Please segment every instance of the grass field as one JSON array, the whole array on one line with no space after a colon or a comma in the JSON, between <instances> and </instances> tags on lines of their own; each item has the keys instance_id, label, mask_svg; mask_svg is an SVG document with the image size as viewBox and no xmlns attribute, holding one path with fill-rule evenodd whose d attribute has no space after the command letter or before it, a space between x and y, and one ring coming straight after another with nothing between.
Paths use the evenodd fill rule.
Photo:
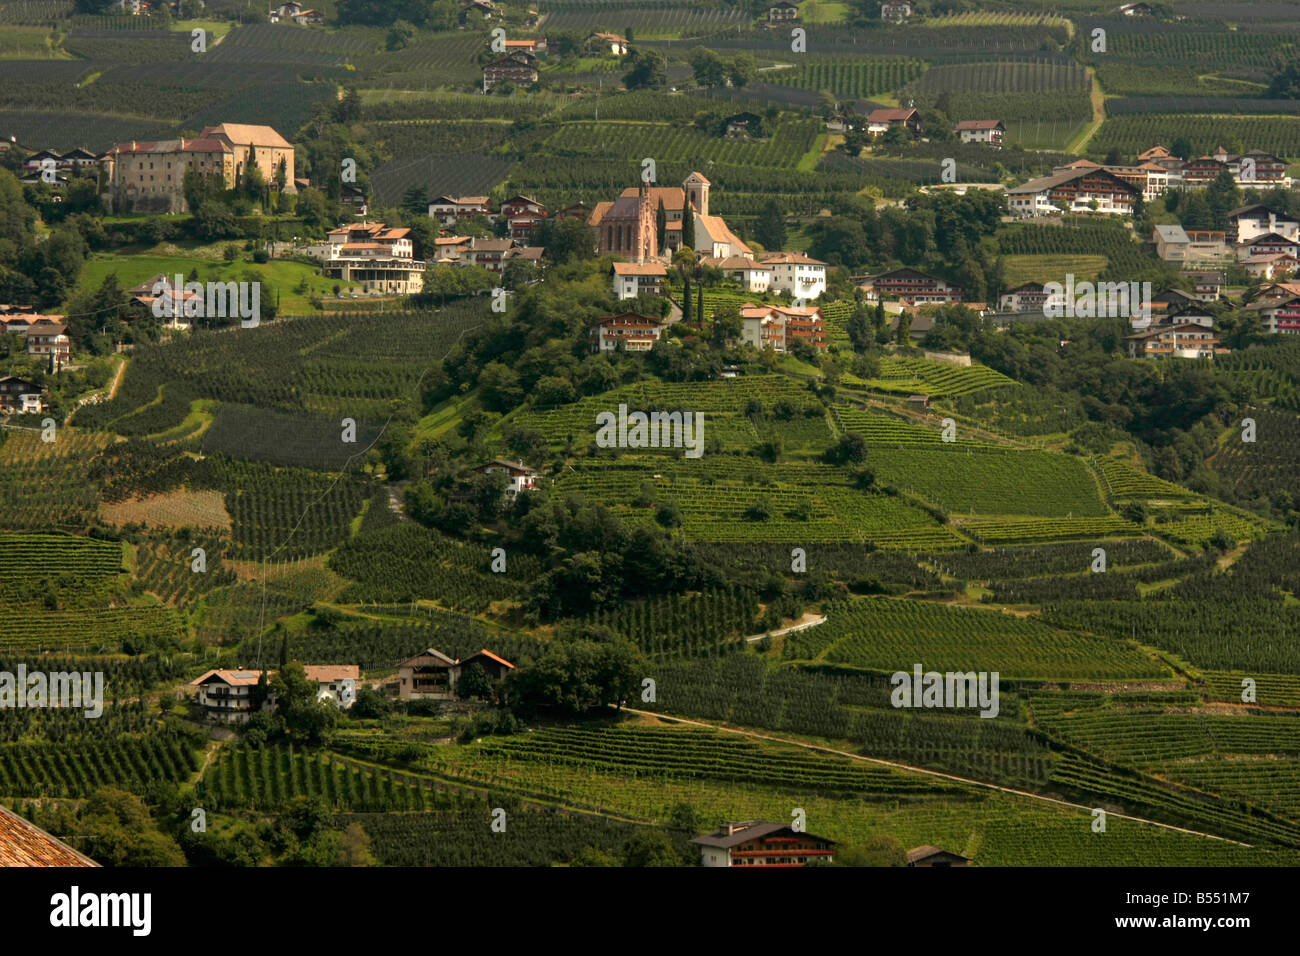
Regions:
<instances>
[{"instance_id":1,"label":"grass field","mask_svg":"<svg viewBox=\"0 0 1300 956\"><path fill-rule=\"evenodd\" d=\"M179 490L121 502L100 504L99 515L105 522L115 525L138 523L150 527L177 528L186 527L231 529L231 519L226 509L224 495L216 490Z\"/></svg>"}]
</instances>

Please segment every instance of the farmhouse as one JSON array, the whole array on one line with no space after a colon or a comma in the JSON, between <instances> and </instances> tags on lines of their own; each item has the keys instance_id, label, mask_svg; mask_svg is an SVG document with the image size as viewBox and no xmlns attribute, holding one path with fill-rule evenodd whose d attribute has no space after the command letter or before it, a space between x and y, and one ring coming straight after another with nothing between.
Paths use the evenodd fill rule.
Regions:
<instances>
[{"instance_id":1,"label":"farmhouse","mask_svg":"<svg viewBox=\"0 0 1300 956\"><path fill-rule=\"evenodd\" d=\"M861 287L872 291L880 298L891 296L899 298L904 305L911 306L926 303L948 304L962 302L963 291L961 287L940 278L929 275L919 270L905 267L864 279Z\"/></svg>"},{"instance_id":2,"label":"farmhouse","mask_svg":"<svg viewBox=\"0 0 1300 956\"><path fill-rule=\"evenodd\" d=\"M545 206L530 197L517 195L502 204L501 214L507 221L510 238L520 241L529 241L536 238L547 215Z\"/></svg>"},{"instance_id":3,"label":"farmhouse","mask_svg":"<svg viewBox=\"0 0 1300 956\"><path fill-rule=\"evenodd\" d=\"M424 651L398 664L398 675L399 699L406 700L426 698L449 700L454 698L456 686L465 669L476 664L483 666L494 679L503 676L515 665L484 649L462 661L458 661L433 648L429 648Z\"/></svg>"},{"instance_id":4,"label":"farmhouse","mask_svg":"<svg viewBox=\"0 0 1300 956\"><path fill-rule=\"evenodd\" d=\"M475 469L477 473L485 475L498 474L506 474L508 481L506 496L513 497L518 494L535 488L537 472L519 460L512 462L502 459L495 459Z\"/></svg>"},{"instance_id":5,"label":"farmhouse","mask_svg":"<svg viewBox=\"0 0 1300 956\"><path fill-rule=\"evenodd\" d=\"M787 0L781 0L770 5L768 11L768 23L776 23L793 21L798 19L798 9L796 4Z\"/></svg>"},{"instance_id":6,"label":"farmhouse","mask_svg":"<svg viewBox=\"0 0 1300 956\"><path fill-rule=\"evenodd\" d=\"M409 228L390 228L379 222L363 222L344 226L329 232L329 256L323 267L323 275L343 282L360 284L364 291L402 295L419 293L423 288L423 275L427 263L413 258L413 245Z\"/></svg>"},{"instance_id":7,"label":"farmhouse","mask_svg":"<svg viewBox=\"0 0 1300 956\"><path fill-rule=\"evenodd\" d=\"M1140 190L1107 170L1096 168L1080 168L1055 173L1050 176L1034 179L1006 191L1012 213L1023 216L1036 216L1053 214L1062 209L1069 212L1081 212L1094 211L1107 214L1130 214L1135 201L1142 195Z\"/></svg>"},{"instance_id":8,"label":"farmhouse","mask_svg":"<svg viewBox=\"0 0 1300 956\"><path fill-rule=\"evenodd\" d=\"M659 295L667 275L665 266L657 262L628 263L623 262L614 262L611 271L615 295L620 300L630 299L644 294Z\"/></svg>"},{"instance_id":9,"label":"farmhouse","mask_svg":"<svg viewBox=\"0 0 1300 956\"><path fill-rule=\"evenodd\" d=\"M456 197L442 196L429 203L428 215L439 220L443 227L450 228L455 226L459 217L477 214L488 215L490 211L489 196L476 196Z\"/></svg>"},{"instance_id":10,"label":"farmhouse","mask_svg":"<svg viewBox=\"0 0 1300 956\"><path fill-rule=\"evenodd\" d=\"M1219 340L1212 327L1205 326L1202 316L1181 313L1162 318L1143 331L1127 336L1129 358L1214 358L1216 354L1224 354L1229 350L1219 347Z\"/></svg>"},{"instance_id":11,"label":"farmhouse","mask_svg":"<svg viewBox=\"0 0 1300 956\"><path fill-rule=\"evenodd\" d=\"M1247 260L1263 256L1284 255L1295 257L1300 257L1300 240L1291 238L1275 233L1267 233L1253 237L1247 241L1240 243L1237 248L1240 259Z\"/></svg>"},{"instance_id":12,"label":"farmhouse","mask_svg":"<svg viewBox=\"0 0 1300 956\"><path fill-rule=\"evenodd\" d=\"M530 52L518 50L509 53L488 63L484 68L483 79L483 91L487 92L500 82L509 82L519 86L531 86L538 81L538 58Z\"/></svg>"},{"instance_id":13,"label":"farmhouse","mask_svg":"<svg viewBox=\"0 0 1300 956\"><path fill-rule=\"evenodd\" d=\"M607 352L611 351L644 352L651 350L662 334L665 325L656 318L636 313L622 313L601 318L590 330L591 352Z\"/></svg>"},{"instance_id":14,"label":"farmhouse","mask_svg":"<svg viewBox=\"0 0 1300 956\"><path fill-rule=\"evenodd\" d=\"M707 867L760 866L803 866L814 861L833 862L835 841L796 830L786 824L755 821L725 823L717 832L694 837L691 842L701 848L701 863Z\"/></svg>"},{"instance_id":15,"label":"farmhouse","mask_svg":"<svg viewBox=\"0 0 1300 956\"><path fill-rule=\"evenodd\" d=\"M1005 312L1041 312L1047 307L1049 300L1052 296L1041 283L1030 282L1012 289L1000 296L999 303L999 310Z\"/></svg>"},{"instance_id":16,"label":"farmhouse","mask_svg":"<svg viewBox=\"0 0 1300 956\"><path fill-rule=\"evenodd\" d=\"M1005 133L1005 125L999 120L964 120L957 123L955 130L962 143L983 143L999 147L1003 144Z\"/></svg>"},{"instance_id":17,"label":"farmhouse","mask_svg":"<svg viewBox=\"0 0 1300 956\"><path fill-rule=\"evenodd\" d=\"M772 291L788 292L794 297L807 300L816 299L826 291L826 263L799 253L789 252L776 252L760 254L759 262L772 271L769 287Z\"/></svg>"},{"instance_id":18,"label":"farmhouse","mask_svg":"<svg viewBox=\"0 0 1300 956\"><path fill-rule=\"evenodd\" d=\"M589 35L584 42L583 46L584 52L619 57L627 55L628 49L628 42L625 37L613 33L597 32Z\"/></svg>"},{"instance_id":19,"label":"farmhouse","mask_svg":"<svg viewBox=\"0 0 1300 956\"><path fill-rule=\"evenodd\" d=\"M350 709L355 701L361 674L359 665L303 665L307 679L318 685L317 700L329 702L344 710Z\"/></svg>"},{"instance_id":20,"label":"farmhouse","mask_svg":"<svg viewBox=\"0 0 1300 956\"><path fill-rule=\"evenodd\" d=\"M886 0L881 6L881 19L889 22L900 23L911 17L913 13L913 3L909 0Z\"/></svg>"},{"instance_id":21,"label":"farmhouse","mask_svg":"<svg viewBox=\"0 0 1300 956\"><path fill-rule=\"evenodd\" d=\"M936 847L927 845L915 848L907 852L907 866L912 867L965 867L970 863L969 859L961 855Z\"/></svg>"},{"instance_id":22,"label":"farmhouse","mask_svg":"<svg viewBox=\"0 0 1300 956\"><path fill-rule=\"evenodd\" d=\"M50 357L58 368L69 362L71 353L70 339L67 334L67 327L61 320L63 316L45 316L29 326L25 335L26 351L29 356Z\"/></svg>"},{"instance_id":23,"label":"farmhouse","mask_svg":"<svg viewBox=\"0 0 1300 956\"><path fill-rule=\"evenodd\" d=\"M9 414L33 414L42 412L42 388L38 384L10 375L0 377L0 413Z\"/></svg>"},{"instance_id":24,"label":"farmhouse","mask_svg":"<svg viewBox=\"0 0 1300 956\"><path fill-rule=\"evenodd\" d=\"M499 273L503 271L505 262L514 246L514 241L510 239L471 237L468 247L461 254L461 263L475 265Z\"/></svg>"},{"instance_id":25,"label":"farmhouse","mask_svg":"<svg viewBox=\"0 0 1300 956\"><path fill-rule=\"evenodd\" d=\"M741 341L758 349L771 348L779 354L790 350L799 342L824 352L828 346L824 320L821 310L815 307L790 307L770 305L754 305L747 302L740 310L742 325Z\"/></svg>"},{"instance_id":26,"label":"farmhouse","mask_svg":"<svg viewBox=\"0 0 1300 956\"><path fill-rule=\"evenodd\" d=\"M919 135L921 131L920 113L915 109L907 108L883 108L874 110L868 114L866 131L874 137L882 134L892 127L900 127L914 135Z\"/></svg>"},{"instance_id":27,"label":"farmhouse","mask_svg":"<svg viewBox=\"0 0 1300 956\"><path fill-rule=\"evenodd\" d=\"M1274 234L1293 240L1300 238L1300 222L1284 212L1265 204L1253 204L1234 209L1227 213L1228 235L1233 243L1244 243L1262 235Z\"/></svg>"},{"instance_id":28,"label":"farmhouse","mask_svg":"<svg viewBox=\"0 0 1300 956\"><path fill-rule=\"evenodd\" d=\"M212 669L191 682L190 686L198 688L196 704L208 719L230 723L247 721L252 713L270 701L264 700L258 692L259 681L265 673L268 682L272 672L257 670L242 670Z\"/></svg>"}]
</instances>

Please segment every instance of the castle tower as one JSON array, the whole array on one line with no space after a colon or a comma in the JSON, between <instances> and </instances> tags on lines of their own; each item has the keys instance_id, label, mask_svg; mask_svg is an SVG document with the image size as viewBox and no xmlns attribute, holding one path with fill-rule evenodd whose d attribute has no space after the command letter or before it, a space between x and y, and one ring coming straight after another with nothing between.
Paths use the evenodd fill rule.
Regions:
<instances>
[{"instance_id":1,"label":"castle tower","mask_svg":"<svg viewBox=\"0 0 1300 956\"><path fill-rule=\"evenodd\" d=\"M698 215L709 216L708 199L710 181L698 172L692 172L683 182L683 188L686 194L688 206L693 206Z\"/></svg>"}]
</instances>

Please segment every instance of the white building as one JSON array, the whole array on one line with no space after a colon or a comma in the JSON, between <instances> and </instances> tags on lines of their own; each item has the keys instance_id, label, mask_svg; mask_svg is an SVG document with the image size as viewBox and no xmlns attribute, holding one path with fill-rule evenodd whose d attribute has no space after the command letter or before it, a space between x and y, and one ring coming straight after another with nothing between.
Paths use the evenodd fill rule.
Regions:
<instances>
[{"instance_id":1,"label":"white building","mask_svg":"<svg viewBox=\"0 0 1300 956\"><path fill-rule=\"evenodd\" d=\"M592 351L598 353L622 350L628 352L646 352L651 350L662 335L664 324L654 317L633 313L604 316L589 331Z\"/></svg>"},{"instance_id":2,"label":"white building","mask_svg":"<svg viewBox=\"0 0 1300 956\"><path fill-rule=\"evenodd\" d=\"M305 665L306 678L318 685L317 701L327 701L344 710L350 709L355 701L361 677L359 665Z\"/></svg>"},{"instance_id":3,"label":"white building","mask_svg":"<svg viewBox=\"0 0 1300 956\"><path fill-rule=\"evenodd\" d=\"M957 123L955 130L962 143L982 143L1001 147L1005 134L1005 125L999 120L964 120Z\"/></svg>"},{"instance_id":4,"label":"white building","mask_svg":"<svg viewBox=\"0 0 1300 956\"><path fill-rule=\"evenodd\" d=\"M735 282L746 291L760 293L768 290L772 282L773 270L767 263L740 256L735 256L722 259L707 257L701 259L700 264L704 266L719 269L725 273L728 279Z\"/></svg>"},{"instance_id":5,"label":"white building","mask_svg":"<svg viewBox=\"0 0 1300 956\"><path fill-rule=\"evenodd\" d=\"M497 459L479 467L477 471L481 474L503 474L507 476L506 496L513 497L525 491L533 490L536 485L536 471L527 466L521 461L513 462Z\"/></svg>"},{"instance_id":6,"label":"white building","mask_svg":"<svg viewBox=\"0 0 1300 956\"><path fill-rule=\"evenodd\" d=\"M641 294L657 295L661 294L663 283L667 275L665 266L657 262L634 263L628 262L614 262L611 270L614 293L619 300L634 298Z\"/></svg>"},{"instance_id":7,"label":"white building","mask_svg":"<svg viewBox=\"0 0 1300 956\"><path fill-rule=\"evenodd\" d=\"M1300 239L1300 223L1285 213L1263 204L1254 204L1233 209L1227 215L1229 227L1234 242L1245 243L1261 236L1276 234L1291 240Z\"/></svg>"},{"instance_id":8,"label":"white building","mask_svg":"<svg viewBox=\"0 0 1300 956\"><path fill-rule=\"evenodd\" d=\"M826 263L799 253L789 252L780 252L762 255L759 260L762 265L771 269L770 290L790 292L794 297L806 300L817 299L826 289Z\"/></svg>"}]
</instances>

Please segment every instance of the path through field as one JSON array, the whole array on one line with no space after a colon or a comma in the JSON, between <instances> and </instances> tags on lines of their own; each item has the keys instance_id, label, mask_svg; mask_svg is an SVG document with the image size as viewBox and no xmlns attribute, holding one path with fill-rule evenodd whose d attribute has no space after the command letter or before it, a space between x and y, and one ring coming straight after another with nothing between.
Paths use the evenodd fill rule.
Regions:
<instances>
[{"instance_id":1,"label":"path through field","mask_svg":"<svg viewBox=\"0 0 1300 956\"><path fill-rule=\"evenodd\" d=\"M776 637L810 628L826 622L826 616L809 612L804 614L796 624L776 630L765 632L745 637L746 642L756 642L770 636Z\"/></svg>"},{"instance_id":2,"label":"path through field","mask_svg":"<svg viewBox=\"0 0 1300 956\"><path fill-rule=\"evenodd\" d=\"M1089 66L1087 70L1090 82L1090 98L1092 109L1092 120L1076 138L1066 146L1065 152L1073 154L1080 154L1100 128L1105 118L1105 97L1095 70Z\"/></svg>"}]
</instances>

